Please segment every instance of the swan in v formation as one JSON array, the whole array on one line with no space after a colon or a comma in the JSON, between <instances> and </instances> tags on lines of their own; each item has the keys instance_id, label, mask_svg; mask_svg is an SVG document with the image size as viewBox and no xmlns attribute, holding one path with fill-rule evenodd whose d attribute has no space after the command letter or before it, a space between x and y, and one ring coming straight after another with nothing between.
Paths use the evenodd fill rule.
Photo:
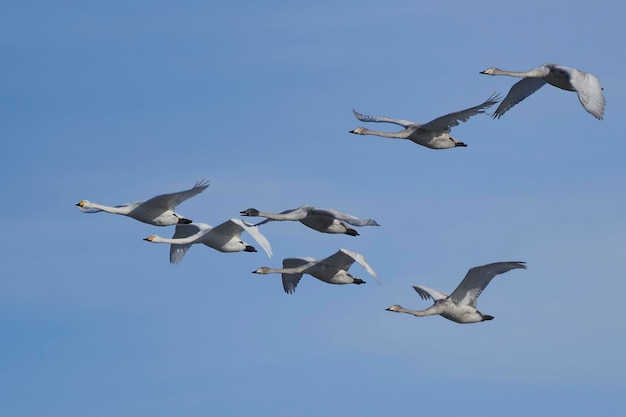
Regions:
<instances>
[{"instance_id":1,"label":"swan in v formation","mask_svg":"<svg viewBox=\"0 0 626 417\"><path fill-rule=\"evenodd\" d=\"M384 132L371 130L364 127L358 127L348 133L362 135L372 135L395 139L406 139L423 146L433 149L444 149L458 147L467 147L465 143L461 142L450 136L451 128L457 126L461 122L465 122L471 117L485 112L485 110L498 102L500 98L498 94L493 94L489 99L477 106L442 116L424 124L413 122L407 120L393 119L388 117L363 115L353 110L355 117L359 120L365 122L390 123L402 126L404 130L397 132Z\"/></svg>"},{"instance_id":2,"label":"swan in v formation","mask_svg":"<svg viewBox=\"0 0 626 417\"><path fill-rule=\"evenodd\" d=\"M91 202L87 200L83 200L76 204L83 212L88 213L105 212L127 216L142 222L157 226L165 226L179 224L190 224L192 221L175 212L174 208L181 203L205 190L210 184L206 181L202 180L197 182L191 189L173 193L159 195L145 201L139 201L129 204L125 204L117 206L108 206Z\"/></svg>"},{"instance_id":3,"label":"swan in v formation","mask_svg":"<svg viewBox=\"0 0 626 417\"><path fill-rule=\"evenodd\" d=\"M581 103L585 110L598 119L602 121L606 101L599 80L595 75L572 68L548 63L529 71L522 72L504 71L493 66L479 73L494 76L505 75L524 79L514 84L507 95L493 114L493 118L499 118L512 107L532 94L547 83L564 90L576 92Z\"/></svg>"},{"instance_id":4,"label":"swan in v formation","mask_svg":"<svg viewBox=\"0 0 626 417\"><path fill-rule=\"evenodd\" d=\"M339 234L346 234L358 237L359 233L347 225L360 226L380 226L375 220L369 219L362 219L347 213L343 213L333 209L327 209L310 206L301 206L297 208L284 211L280 213L271 213L263 212L253 208L248 209L240 212L241 216L265 217L267 219L255 225L258 226L271 221L298 221L308 227L324 233Z\"/></svg>"},{"instance_id":5,"label":"swan in v formation","mask_svg":"<svg viewBox=\"0 0 626 417\"><path fill-rule=\"evenodd\" d=\"M272 250L270 244L266 238L259 232L257 227L239 219L234 218L214 227L204 223L181 224L176 226L175 232L172 238L165 238L153 235L143 240L155 243L170 243L170 263L177 264L181 262L188 249L194 244L203 244L221 252L256 252L256 248L242 241L241 236L242 232L247 231L266 252L269 258L272 256Z\"/></svg>"},{"instance_id":6,"label":"swan in v formation","mask_svg":"<svg viewBox=\"0 0 626 417\"><path fill-rule=\"evenodd\" d=\"M425 310L411 310L395 304L385 310L390 311L410 314L417 317L435 315L440 315L452 321L459 323L474 323L493 319L495 317L481 313L476 308L476 302L478 297L495 276L509 271L513 269L526 269L525 262L499 262L471 268L456 289L449 295L440 291L421 286L413 286L422 299L432 299L435 303Z\"/></svg>"},{"instance_id":7,"label":"swan in v formation","mask_svg":"<svg viewBox=\"0 0 626 417\"><path fill-rule=\"evenodd\" d=\"M293 294L303 274L308 274L324 282L331 284L355 284L359 285L366 282L354 276L348 272L351 265L355 262L359 263L368 273L378 281L378 277L376 273L366 261L365 257L361 254L344 249L341 249L329 257L319 260L307 257L305 258L287 258L283 260L283 268L276 269L268 267L262 267L252 272L258 274L266 274L281 273L284 291L288 294Z\"/></svg>"}]
</instances>

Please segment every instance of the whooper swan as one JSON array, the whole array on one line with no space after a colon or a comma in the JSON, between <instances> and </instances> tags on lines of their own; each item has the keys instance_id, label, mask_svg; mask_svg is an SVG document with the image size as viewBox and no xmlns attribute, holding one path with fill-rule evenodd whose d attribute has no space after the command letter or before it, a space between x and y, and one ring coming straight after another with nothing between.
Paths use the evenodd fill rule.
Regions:
<instances>
[{"instance_id":1,"label":"whooper swan","mask_svg":"<svg viewBox=\"0 0 626 417\"><path fill-rule=\"evenodd\" d=\"M204 223L194 223L177 225L173 237L170 239L153 235L143 240L155 243L170 243L170 263L177 264L181 262L188 249L194 244L203 244L221 252L256 252L256 248L242 241L241 236L242 232L246 231L260 244L267 253L268 257L272 257L272 249L267 239L259 232L257 227L238 219L234 218L214 227Z\"/></svg>"},{"instance_id":2,"label":"whooper swan","mask_svg":"<svg viewBox=\"0 0 626 417\"><path fill-rule=\"evenodd\" d=\"M512 107L532 94L546 83L567 91L575 91L584 109L598 119L602 121L606 101L598 78L592 74L568 67L548 63L530 71L522 72L503 71L493 66L479 73L493 76L506 75L523 79L512 86L509 92L493 114L493 118L499 118Z\"/></svg>"},{"instance_id":3,"label":"whooper swan","mask_svg":"<svg viewBox=\"0 0 626 417\"><path fill-rule=\"evenodd\" d=\"M283 268L277 269L266 267L262 267L252 272L258 274L264 274L281 273L284 291L289 294L293 294L303 274L308 274L324 282L331 284L355 284L359 285L366 282L354 276L348 272L349 268L355 261L361 265L368 273L378 281L378 277L376 273L368 263L363 255L345 249L341 249L329 257L320 260L316 260L308 257L304 258L287 258L283 260Z\"/></svg>"},{"instance_id":4,"label":"whooper swan","mask_svg":"<svg viewBox=\"0 0 626 417\"><path fill-rule=\"evenodd\" d=\"M297 208L284 211L280 213L271 213L263 212L253 208L239 212L243 216L265 217L267 219L255 225L261 225L271 221L298 221L310 228L324 233L339 234L346 234L358 237L359 233L347 225L360 226L380 226L375 220L369 219L362 219L355 216L332 209L326 209L310 206L301 206Z\"/></svg>"},{"instance_id":5,"label":"whooper swan","mask_svg":"<svg viewBox=\"0 0 626 417\"><path fill-rule=\"evenodd\" d=\"M202 180L195 183L193 188L184 191L159 195L148 200L131 203L118 206L108 206L91 202L87 200L83 200L76 204L82 211L87 213L104 212L128 216L142 222L157 226L164 226L180 224L190 224L192 221L173 211L175 207L186 200L202 192L209 186L208 182Z\"/></svg>"},{"instance_id":6,"label":"whooper swan","mask_svg":"<svg viewBox=\"0 0 626 417\"><path fill-rule=\"evenodd\" d=\"M497 103L500 97L495 93L485 102L477 106L453 113L442 116L424 124L408 121L379 116L369 116L363 115L353 110L355 117L359 120L365 122L380 122L396 124L406 128L398 132L383 132L370 130L364 127L358 127L348 133L362 135L372 135L396 139L406 139L423 146L433 149L444 149L458 147L466 147L466 144L457 140L450 136L451 128L457 126L461 122L465 122L471 117L485 112L486 109Z\"/></svg>"},{"instance_id":7,"label":"whooper swan","mask_svg":"<svg viewBox=\"0 0 626 417\"><path fill-rule=\"evenodd\" d=\"M422 299L432 299L435 304L424 310L411 310L398 305L394 305L386 309L388 311L406 313L417 317L435 315L440 315L452 321L459 323L474 323L493 319L495 317L481 313L476 308L476 302L478 297L489 283L495 276L509 271L513 269L526 269L524 262L499 262L471 268L457 288L450 295L422 286L413 286Z\"/></svg>"}]
</instances>

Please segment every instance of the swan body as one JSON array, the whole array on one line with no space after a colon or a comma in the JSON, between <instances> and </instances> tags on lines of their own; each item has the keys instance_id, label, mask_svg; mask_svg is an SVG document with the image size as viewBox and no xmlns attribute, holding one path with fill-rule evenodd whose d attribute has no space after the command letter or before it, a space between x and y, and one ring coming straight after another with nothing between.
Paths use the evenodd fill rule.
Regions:
<instances>
[{"instance_id":1,"label":"swan body","mask_svg":"<svg viewBox=\"0 0 626 417\"><path fill-rule=\"evenodd\" d=\"M380 226L375 220L369 219L362 219L355 216L332 209L326 209L310 206L301 206L297 208L284 211L280 213L271 213L263 212L253 208L239 212L243 216L265 217L267 219L255 225L257 226L272 221L298 221L308 227L324 233L337 234L346 234L358 237L359 233L348 225L359 226Z\"/></svg>"},{"instance_id":2,"label":"swan body","mask_svg":"<svg viewBox=\"0 0 626 417\"><path fill-rule=\"evenodd\" d=\"M432 299L435 304L424 310L411 310L398 305L394 305L386 309L388 311L406 313L417 317L435 315L440 315L452 321L459 323L474 323L493 319L495 317L481 313L476 308L476 302L478 297L495 276L509 271L513 269L526 269L525 262L499 262L471 268L457 288L449 295L440 291L421 286L413 286L422 299Z\"/></svg>"},{"instance_id":3,"label":"swan body","mask_svg":"<svg viewBox=\"0 0 626 417\"><path fill-rule=\"evenodd\" d=\"M155 243L170 243L170 263L177 264L181 262L188 249L194 244L203 244L221 252L256 252L256 248L242 241L241 236L242 232L247 231L266 252L269 258L272 256L272 249L267 239L259 232L257 227L239 219L234 218L214 227L204 223L181 224L176 226L175 233L171 239L153 235L143 240Z\"/></svg>"},{"instance_id":4,"label":"swan body","mask_svg":"<svg viewBox=\"0 0 626 417\"><path fill-rule=\"evenodd\" d=\"M304 258L287 258L283 260L283 268L277 269L266 267L262 267L252 272L258 274L264 274L281 273L284 291L288 294L293 294L303 274L308 274L324 282L331 284L355 284L359 285L366 282L356 277L348 272L351 265L355 262L359 263L368 273L378 281L378 277L376 273L366 261L365 257L361 254L344 249L341 249L329 257L320 260L316 260L308 257Z\"/></svg>"},{"instance_id":5,"label":"swan body","mask_svg":"<svg viewBox=\"0 0 626 417\"><path fill-rule=\"evenodd\" d=\"M485 112L485 110L498 102L499 96L495 94L481 104L477 106L442 116L424 124L398 119L380 116L369 116L363 115L353 110L355 117L359 120L364 122L389 123L398 125L405 128L398 132L383 132L371 130L364 127L358 127L348 133L362 135L372 135L395 139L406 139L423 146L433 149L445 149L457 147L466 147L466 144L457 140L450 136L451 128L457 126L461 122L465 122L471 117Z\"/></svg>"},{"instance_id":6,"label":"swan body","mask_svg":"<svg viewBox=\"0 0 626 417\"><path fill-rule=\"evenodd\" d=\"M145 201L138 201L134 203L115 206L108 206L91 202L87 200L83 200L76 204L82 211L87 213L106 212L114 214L124 215L145 223L157 226L164 226L180 224L190 224L192 221L175 212L174 208L181 203L190 198L202 192L209 186L208 182L202 180L197 182L191 189L173 193L159 195Z\"/></svg>"},{"instance_id":7,"label":"swan body","mask_svg":"<svg viewBox=\"0 0 626 417\"><path fill-rule=\"evenodd\" d=\"M505 71L494 67L489 68L479 73L493 76L504 75L523 79L513 85L509 92L493 114L493 118L499 118L511 108L532 94L547 83L561 89L569 91L575 91L584 109L598 119L602 121L606 101L599 80L595 75L572 68L548 63L530 71L522 72Z\"/></svg>"}]
</instances>

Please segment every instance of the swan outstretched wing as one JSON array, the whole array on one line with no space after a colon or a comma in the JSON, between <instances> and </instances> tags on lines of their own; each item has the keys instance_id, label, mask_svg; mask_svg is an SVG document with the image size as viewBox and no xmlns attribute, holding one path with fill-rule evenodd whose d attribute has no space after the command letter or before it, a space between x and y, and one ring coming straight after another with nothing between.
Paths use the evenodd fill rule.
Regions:
<instances>
[{"instance_id":1,"label":"swan outstretched wing","mask_svg":"<svg viewBox=\"0 0 626 417\"><path fill-rule=\"evenodd\" d=\"M477 298L495 276L509 271L512 269L526 269L525 262L498 262L471 268L457 288L450 294L450 300L459 305L468 305L475 308Z\"/></svg>"},{"instance_id":2,"label":"swan outstretched wing","mask_svg":"<svg viewBox=\"0 0 626 417\"><path fill-rule=\"evenodd\" d=\"M211 228L207 225L202 223L192 223L190 224L180 224L176 226L172 239L180 239L189 237ZM181 263L186 253L193 244L194 243L189 243L185 244L170 244L170 263L175 264Z\"/></svg>"},{"instance_id":3,"label":"swan outstretched wing","mask_svg":"<svg viewBox=\"0 0 626 417\"><path fill-rule=\"evenodd\" d=\"M375 116L365 115L361 114L354 110L353 111L355 117L359 120L364 122L389 123L399 125L405 128L415 125L419 125L419 123L414 122L406 120L398 119L393 119L388 117L380 116Z\"/></svg>"},{"instance_id":4,"label":"swan outstretched wing","mask_svg":"<svg viewBox=\"0 0 626 417\"><path fill-rule=\"evenodd\" d=\"M428 130L436 132L448 132L451 128L460 124L460 122L466 122L471 117L485 112L486 109L497 103L500 99L500 94L494 93L484 102L477 106L442 116L422 125L419 130Z\"/></svg>"},{"instance_id":5,"label":"swan outstretched wing","mask_svg":"<svg viewBox=\"0 0 626 417\"><path fill-rule=\"evenodd\" d=\"M231 218L231 219L213 228L210 233L213 233L224 236L228 238L236 237L240 237L242 232L245 231L249 233L253 238L267 253L268 257L272 257L272 250L269 242L264 235L261 234L256 226L237 218Z\"/></svg>"},{"instance_id":6,"label":"swan outstretched wing","mask_svg":"<svg viewBox=\"0 0 626 417\"><path fill-rule=\"evenodd\" d=\"M157 207L169 210L173 210L176 206L190 198L202 192L209 186L209 182L205 180L199 180L192 188L187 190L178 192L159 195L152 198L144 202L143 205L148 205L152 207Z\"/></svg>"},{"instance_id":7,"label":"swan outstretched wing","mask_svg":"<svg viewBox=\"0 0 626 417\"><path fill-rule=\"evenodd\" d=\"M532 94L547 83L541 78L524 78L513 85L508 93L495 111L492 116L495 119L500 117L511 108Z\"/></svg>"},{"instance_id":8,"label":"swan outstretched wing","mask_svg":"<svg viewBox=\"0 0 626 417\"><path fill-rule=\"evenodd\" d=\"M367 262L364 256L358 253L350 251L346 249L341 249L332 255L317 262L339 269L348 270L355 261L361 265L370 275L376 279L380 285L380 281L376 273L373 269Z\"/></svg>"},{"instance_id":9,"label":"swan outstretched wing","mask_svg":"<svg viewBox=\"0 0 626 417\"><path fill-rule=\"evenodd\" d=\"M575 89L577 93L579 100L587 112L588 112L598 119L602 121L606 101L598 78L592 74L583 72L575 69L570 71L570 82Z\"/></svg>"},{"instance_id":10,"label":"swan outstretched wing","mask_svg":"<svg viewBox=\"0 0 626 417\"><path fill-rule=\"evenodd\" d=\"M422 286L412 286L415 290L420 296L423 300L431 299L434 301L438 301L438 300L447 298L448 294L442 292L437 290Z\"/></svg>"},{"instance_id":11,"label":"swan outstretched wing","mask_svg":"<svg viewBox=\"0 0 626 417\"><path fill-rule=\"evenodd\" d=\"M296 272L290 273L282 272L282 280L283 286L285 293L289 294L293 294L299 282L302 277L304 272ZM303 266L308 265L315 261L314 259L310 258L285 258L283 261L283 268L288 269L303 267Z\"/></svg>"},{"instance_id":12,"label":"swan outstretched wing","mask_svg":"<svg viewBox=\"0 0 626 417\"><path fill-rule=\"evenodd\" d=\"M345 222L354 226L380 226L375 220L369 219L362 219L358 217L332 209L314 208L310 211L312 214L316 214L331 217Z\"/></svg>"},{"instance_id":13,"label":"swan outstretched wing","mask_svg":"<svg viewBox=\"0 0 626 417\"><path fill-rule=\"evenodd\" d=\"M269 242L266 237L262 234L256 226L250 223L248 223L240 219L233 218L231 220L239 224L246 232L250 234L253 238L265 251L270 258L273 255L271 246Z\"/></svg>"}]
</instances>

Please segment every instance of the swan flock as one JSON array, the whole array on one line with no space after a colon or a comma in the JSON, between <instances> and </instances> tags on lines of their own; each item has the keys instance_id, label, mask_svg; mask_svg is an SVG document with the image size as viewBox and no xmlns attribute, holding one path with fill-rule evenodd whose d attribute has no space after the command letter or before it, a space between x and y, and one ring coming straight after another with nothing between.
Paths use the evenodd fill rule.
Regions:
<instances>
[{"instance_id":1,"label":"swan flock","mask_svg":"<svg viewBox=\"0 0 626 417\"><path fill-rule=\"evenodd\" d=\"M335 209L304 205L276 213L250 208L239 212L240 216L265 218L255 225L236 218L231 218L216 226L194 221L175 211L178 205L199 194L209 187L209 181L199 180L188 190L158 195L147 200L112 206L82 200L76 204L83 213L104 212L126 216L147 224L160 227L175 226L171 239L153 234L143 240L153 243L170 244L169 262L178 265L192 245L202 244L222 253L248 252L257 253L256 247L243 241L241 235L246 233L272 258L273 252L269 240L258 230L262 226L278 221L297 222L320 233L359 236L354 227L380 226L375 219L358 217ZM453 128L475 116L483 114L491 107L501 102L491 116L497 119L546 84L568 91L576 92L579 100L585 110L599 120L603 120L606 101L599 80L595 75L572 68L554 64L544 64L532 70L523 72L505 71L492 66L479 73L494 76L510 76L522 79L511 87L503 100L496 92L478 105L444 115L422 124L412 121L381 116L368 116L353 110L355 118L364 123L387 123L403 127L399 132L387 132L358 127L348 132L357 135L371 135L392 139L403 139L434 150L468 147L465 143L449 135ZM397 304L387 307L387 311L406 314L418 317L438 315L457 323L475 323L492 320L493 316L483 313L477 309L477 299L494 277L516 269L526 269L525 261L493 262L471 268L453 292L449 294L420 285L413 285L414 289L422 299L434 301L432 305L422 310L412 310ZM342 248L325 258L299 257L283 258L282 268L260 267L252 272L260 275L281 274L283 289L286 294L293 294L304 274L309 275L324 283L339 285L352 284L361 285L366 282L348 271L355 262L380 284L378 275L366 260L365 255Z\"/></svg>"}]
</instances>

